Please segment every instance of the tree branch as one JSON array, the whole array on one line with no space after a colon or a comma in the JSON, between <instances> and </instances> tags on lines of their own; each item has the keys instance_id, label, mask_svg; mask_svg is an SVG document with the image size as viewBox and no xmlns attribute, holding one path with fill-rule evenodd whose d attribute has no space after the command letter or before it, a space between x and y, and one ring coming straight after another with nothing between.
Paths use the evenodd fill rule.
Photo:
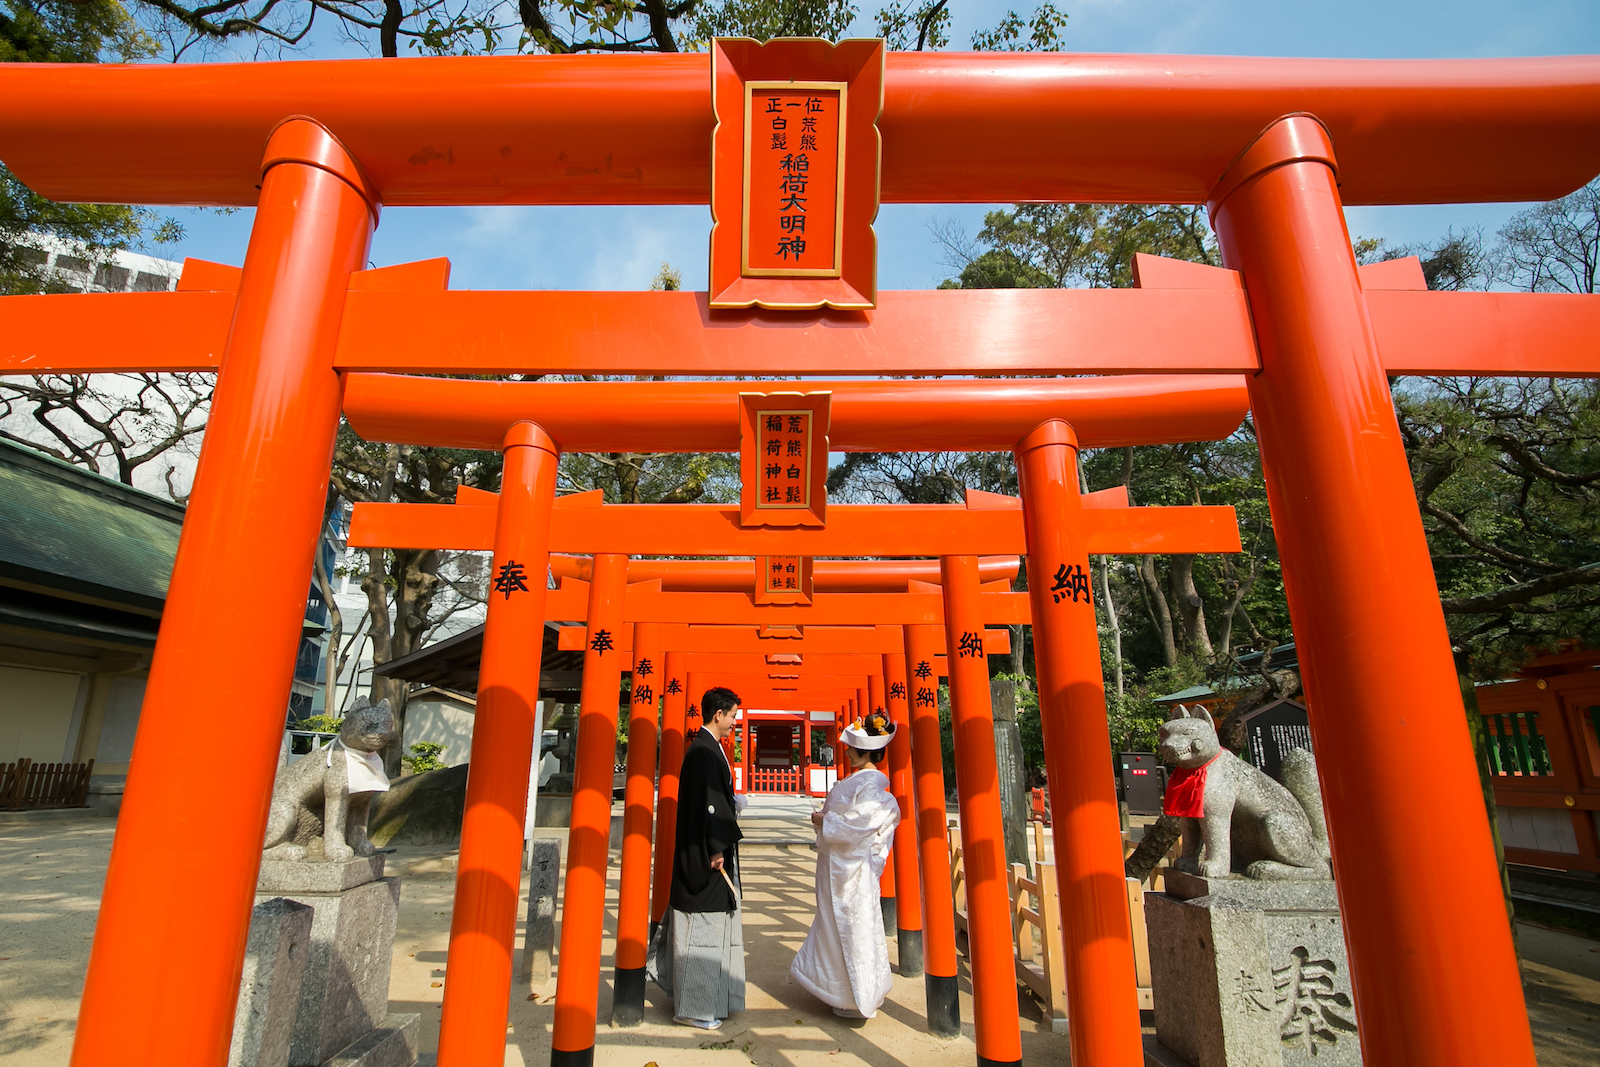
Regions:
<instances>
[{"instance_id":1,"label":"tree branch","mask_svg":"<svg viewBox=\"0 0 1600 1067\"><path fill-rule=\"evenodd\" d=\"M1441 603L1446 614L1477 614L1497 611L1510 606L1527 604L1533 600L1578 585L1600 583L1600 562L1585 565L1500 589L1493 593L1461 598L1442 598Z\"/></svg>"}]
</instances>

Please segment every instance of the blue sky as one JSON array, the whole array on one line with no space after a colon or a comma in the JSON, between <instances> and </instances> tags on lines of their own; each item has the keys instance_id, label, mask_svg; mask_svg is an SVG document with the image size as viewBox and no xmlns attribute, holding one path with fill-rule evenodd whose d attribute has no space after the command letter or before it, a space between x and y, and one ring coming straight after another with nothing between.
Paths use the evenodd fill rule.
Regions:
<instances>
[{"instance_id":1,"label":"blue sky","mask_svg":"<svg viewBox=\"0 0 1600 1067\"><path fill-rule=\"evenodd\" d=\"M1600 3L1595 0L1350 0L1338 5L1266 0L1059 0L1056 6L1070 16L1062 37L1071 51L1399 58L1555 55L1600 52ZM705 288L709 213L705 207L526 207L522 208L387 208L375 239L371 258L377 266L444 255L451 259L453 288L645 289L663 261L681 270L686 288ZM879 285L889 289L929 288L951 273L928 228L933 220L954 220L976 234L986 208L980 205L884 205L876 222L880 248ZM1434 238L1452 227L1481 225L1491 233L1522 205L1496 204L1350 209L1351 234L1402 243ZM157 250L169 258L194 257L241 263L252 217L248 210L221 217L208 211L172 211L190 231L185 241ZM953 45L965 48L973 31L994 25L1010 6L1030 14L1031 3L1009 4L1000 0L951 0ZM349 43L329 40L303 54L306 59L353 55ZM856 31L869 36L880 1L865 0Z\"/></svg>"}]
</instances>

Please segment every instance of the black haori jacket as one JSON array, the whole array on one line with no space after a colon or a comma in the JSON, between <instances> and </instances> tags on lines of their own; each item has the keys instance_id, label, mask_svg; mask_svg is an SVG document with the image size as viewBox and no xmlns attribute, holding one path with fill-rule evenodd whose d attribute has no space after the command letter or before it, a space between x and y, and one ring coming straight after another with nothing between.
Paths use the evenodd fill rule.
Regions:
<instances>
[{"instance_id":1,"label":"black haori jacket","mask_svg":"<svg viewBox=\"0 0 1600 1067\"><path fill-rule=\"evenodd\" d=\"M733 895L722 876L710 868L710 857L720 851L725 857L725 866L734 884L738 884L736 844L742 837L736 818L732 772L717 740L707 731L701 728L686 747L680 778L670 900L671 908L686 913L730 912L736 909Z\"/></svg>"}]
</instances>

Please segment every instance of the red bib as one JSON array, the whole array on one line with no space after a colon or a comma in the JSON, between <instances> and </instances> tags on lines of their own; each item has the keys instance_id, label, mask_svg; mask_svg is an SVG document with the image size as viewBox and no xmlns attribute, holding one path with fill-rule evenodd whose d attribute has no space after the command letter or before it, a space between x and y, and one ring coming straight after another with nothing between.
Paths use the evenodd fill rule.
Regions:
<instances>
[{"instance_id":1,"label":"red bib","mask_svg":"<svg viewBox=\"0 0 1600 1067\"><path fill-rule=\"evenodd\" d=\"M1190 817L1198 818L1203 816L1205 782L1209 767L1221 756L1220 752L1204 764L1195 768L1178 767L1168 781L1164 797L1163 811L1167 816Z\"/></svg>"}]
</instances>

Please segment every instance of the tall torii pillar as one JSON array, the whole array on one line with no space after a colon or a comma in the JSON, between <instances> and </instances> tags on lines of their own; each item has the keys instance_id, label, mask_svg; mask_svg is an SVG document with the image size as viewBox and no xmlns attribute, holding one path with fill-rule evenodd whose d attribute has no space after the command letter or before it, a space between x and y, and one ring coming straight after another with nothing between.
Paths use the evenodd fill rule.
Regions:
<instances>
[{"instance_id":1,"label":"tall torii pillar","mask_svg":"<svg viewBox=\"0 0 1600 1067\"><path fill-rule=\"evenodd\" d=\"M661 624L642 621L633 625L633 661L628 741L627 770L613 990L612 1025L633 1026L643 1021L646 987L646 955L649 933L651 878L652 820L656 806L657 718L661 664Z\"/></svg>"},{"instance_id":2,"label":"tall torii pillar","mask_svg":"<svg viewBox=\"0 0 1600 1067\"><path fill-rule=\"evenodd\" d=\"M918 860L911 764L911 732L905 655L901 652L882 654L886 708L897 728L889 749L890 789L901 812L894 839L892 861L895 870L897 891L896 924L897 957L901 976L914 977L923 975L923 952L921 884Z\"/></svg>"},{"instance_id":3,"label":"tall torii pillar","mask_svg":"<svg viewBox=\"0 0 1600 1067\"><path fill-rule=\"evenodd\" d=\"M333 362L350 274L363 268L379 211L379 195L341 143L314 120L290 119L273 130L262 157L255 218L151 668L77 1019L72 1062L81 1067L163 1056L178 1064L221 1064L227 1055L284 714L339 419L341 383ZM255 681L231 696L230 787L240 801L230 833L209 833L209 809L195 807L182 763L193 744L193 710L208 700L208 677L199 665L229 662L240 632L257 632ZM151 958L151 916L170 913L170 887L183 882L202 887L182 907L182 936L159 936L159 959ZM216 576L250 558L254 585L249 598L217 602ZM207 842L203 849L172 849L174 838ZM198 810L193 826L173 821Z\"/></svg>"},{"instance_id":4,"label":"tall torii pillar","mask_svg":"<svg viewBox=\"0 0 1600 1067\"><path fill-rule=\"evenodd\" d=\"M1484 1063L1530 1067L1535 1062L1519 974L1449 638L1383 361L1351 247L1338 187L1332 139L1317 119L1301 115L1279 119L1244 149L1210 193L1208 205L1225 261L1243 275L1260 352L1262 372L1247 379L1292 621L1295 628L1346 933L1362 1048L1367 1063L1387 1067ZM1450 892L1422 893L1437 866L1399 814L1417 804L1416 780L1405 754L1421 749L1434 753L1425 790L1435 836L1453 842ZM1406 677L1405 699L1396 699L1392 679Z\"/></svg>"},{"instance_id":5,"label":"tall torii pillar","mask_svg":"<svg viewBox=\"0 0 1600 1067\"><path fill-rule=\"evenodd\" d=\"M627 574L627 556L605 552L595 556L594 578L589 587L588 644L585 654L565 892L563 902L551 1059L551 1067L588 1067L593 1061L605 904L620 678L623 654L618 648L624 623L623 603Z\"/></svg>"},{"instance_id":6,"label":"tall torii pillar","mask_svg":"<svg viewBox=\"0 0 1600 1067\"><path fill-rule=\"evenodd\" d=\"M1101 660L1077 472L1077 438L1065 421L1046 422L1018 444L1015 452L1028 543L1027 566L1035 655L1063 933L1070 1038L1076 1063L1139 1067L1143 1054L1117 802L1112 775L1094 770L1112 767Z\"/></svg>"},{"instance_id":7,"label":"tall torii pillar","mask_svg":"<svg viewBox=\"0 0 1600 1067\"><path fill-rule=\"evenodd\" d=\"M913 789L922 889L924 932L924 980L929 1031L942 1038L960 1035L958 964L946 818L947 787L943 772L941 732L937 701L938 684L937 654L945 644L943 625L909 625L904 627L908 683Z\"/></svg>"}]
</instances>

